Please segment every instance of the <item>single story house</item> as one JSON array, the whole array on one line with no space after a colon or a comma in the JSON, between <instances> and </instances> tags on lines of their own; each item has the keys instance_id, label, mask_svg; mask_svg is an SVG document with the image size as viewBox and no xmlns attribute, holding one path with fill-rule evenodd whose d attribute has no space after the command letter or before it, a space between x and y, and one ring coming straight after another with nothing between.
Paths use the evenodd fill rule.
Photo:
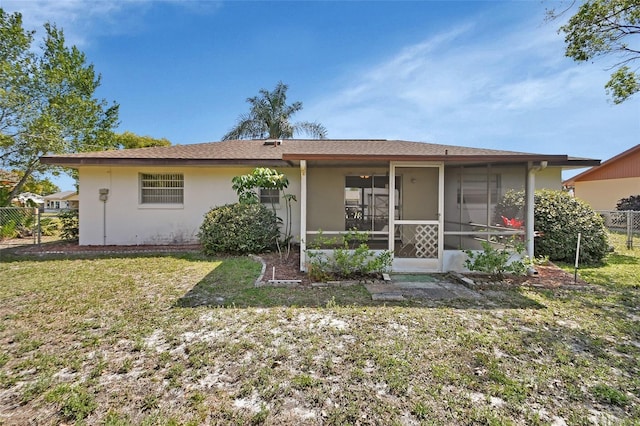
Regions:
<instances>
[{"instance_id":1,"label":"single story house","mask_svg":"<svg viewBox=\"0 0 640 426\"><path fill-rule=\"evenodd\" d=\"M42 209L44 205L44 198L42 195L36 194L29 192L25 192L20 194L13 200L13 204L24 207L33 207L37 206L40 209Z\"/></svg>"},{"instance_id":2,"label":"single story house","mask_svg":"<svg viewBox=\"0 0 640 426\"><path fill-rule=\"evenodd\" d=\"M640 143L631 148L615 156L599 165L593 167L567 180L563 183L565 187L572 188L574 195L590 204L594 210L615 210L619 200L634 195L640 195Z\"/></svg>"},{"instance_id":3,"label":"single story house","mask_svg":"<svg viewBox=\"0 0 640 426\"><path fill-rule=\"evenodd\" d=\"M62 210L71 209L79 209L79 199L77 191L64 191L44 196L44 212L58 212Z\"/></svg>"},{"instance_id":4,"label":"single story house","mask_svg":"<svg viewBox=\"0 0 640 426\"><path fill-rule=\"evenodd\" d=\"M548 155L393 140L286 140L243 140L46 156L41 158L42 163L73 168L79 171L80 199L80 245L128 245L192 243L197 241L197 234L204 215L213 207L238 201L231 183L232 177L249 173L256 167L274 168L288 177L290 184L287 192L296 196L293 214L293 233L301 247L301 269L305 269L305 246L321 231L325 235L338 234L354 228L369 232L372 248L389 249L394 255L393 270L418 272L460 270L465 256L462 250L480 248L479 239L522 234L529 253L533 253L533 190L537 188L561 189L561 171L563 167L583 167L598 164L597 160L571 158L566 155ZM527 204L522 229L514 229L495 221L492 209L508 189L526 190Z\"/></svg>"}]
</instances>

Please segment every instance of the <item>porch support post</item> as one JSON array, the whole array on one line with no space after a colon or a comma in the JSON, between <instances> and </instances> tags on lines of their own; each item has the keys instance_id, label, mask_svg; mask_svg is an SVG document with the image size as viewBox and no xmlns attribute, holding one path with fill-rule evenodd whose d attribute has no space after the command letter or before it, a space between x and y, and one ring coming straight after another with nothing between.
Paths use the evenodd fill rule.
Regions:
<instances>
[{"instance_id":1,"label":"porch support post","mask_svg":"<svg viewBox=\"0 0 640 426\"><path fill-rule=\"evenodd\" d=\"M531 162L528 163L527 168L526 196L526 200L525 204L526 208L525 229L525 237L527 245L527 254L532 260L534 257L534 214L535 208L534 203L535 181L535 176L537 172L547 167L547 162L542 160L539 164L535 165Z\"/></svg>"},{"instance_id":2,"label":"porch support post","mask_svg":"<svg viewBox=\"0 0 640 426\"><path fill-rule=\"evenodd\" d=\"M301 187L300 190L300 271L306 271L306 249L307 227L307 167L306 160L300 160Z\"/></svg>"},{"instance_id":3,"label":"porch support post","mask_svg":"<svg viewBox=\"0 0 640 426\"><path fill-rule=\"evenodd\" d=\"M526 169L528 170L526 183L525 196L526 197L525 204L526 211L525 214L525 235L527 254L531 260L534 258L534 201L535 179L535 174L536 170L530 161Z\"/></svg>"},{"instance_id":4,"label":"porch support post","mask_svg":"<svg viewBox=\"0 0 640 426\"><path fill-rule=\"evenodd\" d=\"M388 223L388 250L392 253L394 253L395 247L395 202L396 204L395 195L395 166L393 162L389 162L389 200Z\"/></svg>"}]
</instances>

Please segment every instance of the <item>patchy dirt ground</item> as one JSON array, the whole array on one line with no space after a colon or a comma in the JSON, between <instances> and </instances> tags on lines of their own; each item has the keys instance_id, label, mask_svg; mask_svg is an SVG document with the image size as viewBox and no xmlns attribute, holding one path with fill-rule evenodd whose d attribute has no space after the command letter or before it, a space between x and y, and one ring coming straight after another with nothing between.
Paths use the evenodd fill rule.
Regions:
<instances>
[{"instance_id":1,"label":"patchy dirt ground","mask_svg":"<svg viewBox=\"0 0 640 426\"><path fill-rule=\"evenodd\" d=\"M256 265L244 258L228 262L203 261L201 255L176 256L28 256L0 264L0 276L5 284L0 290L0 424L150 424L378 425L383 424L635 424L640 417L637 380L639 376L640 336L637 287L598 287L599 291L573 291L566 289L573 277L553 267L530 279L566 286L552 292L523 285L522 292L532 303L515 307L511 304L409 306L352 304L339 298L318 305L284 304L266 308L259 298L283 298L296 291L307 294L329 292L337 289L253 288ZM231 276L253 305L181 307L175 303L198 286L217 287ZM283 263L278 254L265 256L276 269L277 279L298 272L296 256ZM175 247L157 247L157 252L177 251ZM237 271L251 269L244 282ZM117 247L108 247L109 253L123 252ZM105 247L95 247L92 253L104 252Z\"/></svg>"},{"instance_id":2,"label":"patchy dirt ground","mask_svg":"<svg viewBox=\"0 0 640 426\"><path fill-rule=\"evenodd\" d=\"M292 251L288 256L277 253L271 253L261 254L260 256L266 264L264 280L272 279L274 269L275 271L275 279L297 280L301 280L303 285L308 285L312 283L309 277L306 273L300 271L300 255L298 251Z\"/></svg>"},{"instance_id":3,"label":"patchy dirt ground","mask_svg":"<svg viewBox=\"0 0 640 426\"><path fill-rule=\"evenodd\" d=\"M521 286L531 286L531 287L552 289L559 288L571 288L578 289L590 285L578 276L577 279L571 274L563 270L554 264L550 263L546 265L537 265L535 268L537 275L519 276L507 276L499 282L485 274L475 273L465 273L464 276L470 278L474 281L477 288L496 287L511 288Z\"/></svg>"}]
</instances>

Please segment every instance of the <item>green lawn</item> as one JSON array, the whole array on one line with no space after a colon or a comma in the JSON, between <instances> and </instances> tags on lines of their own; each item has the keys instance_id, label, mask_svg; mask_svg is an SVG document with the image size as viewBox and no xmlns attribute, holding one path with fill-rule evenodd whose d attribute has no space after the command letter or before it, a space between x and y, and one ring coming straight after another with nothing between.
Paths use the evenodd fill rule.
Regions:
<instances>
[{"instance_id":1,"label":"green lawn","mask_svg":"<svg viewBox=\"0 0 640 426\"><path fill-rule=\"evenodd\" d=\"M516 295L532 302L516 308L501 304L471 305L456 301L428 307L415 302L392 306L373 303L362 286L297 290L252 287L261 267L247 258L208 259L196 254L115 257L35 258L3 256L0 262L0 424L176 425L181 424L338 424L498 424L629 424L640 424L640 249L623 250L624 239L602 268L581 268L580 276L596 286L593 291L522 289Z\"/></svg>"}]
</instances>

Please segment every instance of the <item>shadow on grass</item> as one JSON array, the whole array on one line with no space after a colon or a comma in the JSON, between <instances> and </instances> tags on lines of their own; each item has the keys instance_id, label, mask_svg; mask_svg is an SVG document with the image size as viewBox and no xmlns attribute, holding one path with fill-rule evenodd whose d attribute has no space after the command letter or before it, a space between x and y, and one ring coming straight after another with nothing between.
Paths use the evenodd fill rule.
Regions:
<instances>
[{"instance_id":1,"label":"shadow on grass","mask_svg":"<svg viewBox=\"0 0 640 426\"><path fill-rule=\"evenodd\" d=\"M123 252L95 253L81 252L41 253L19 253L14 248L0 251L0 263L19 262L47 262L56 260L139 258L164 256L184 259L195 262L209 262L212 266L212 270L186 293L174 302L174 306L188 308L207 306L236 307L268 307L291 306L302 307L349 306L395 306L432 308L445 307L465 309L542 309L544 306L525 296L519 290L507 290L480 292L478 299L436 299L417 294L402 301L374 301L364 285L342 286L319 288L304 286L290 288L274 287L255 287L254 282L260 273L261 265L248 257L239 257L235 256L211 258L197 252Z\"/></svg>"},{"instance_id":2,"label":"shadow on grass","mask_svg":"<svg viewBox=\"0 0 640 426\"><path fill-rule=\"evenodd\" d=\"M363 284L347 286L312 287L308 286L285 287L274 287L266 286L256 287L254 283L260 272L261 265L248 258L217 259L218 265L189 291L175 302L175 307L190 308L206 306L235 307L239 308L252 307L283 307L368 306L397 306L430 308L435 307L448 307L466 309L541 309L546 307L525 296L519 290L510 290L482 292L477 299L438 299L426 297L409 297L403 301L382 301L374 300Z\"/></svg>"},{"instance_id":3,"label":"shadow on grass","mask_svg":"<svg viewBox=\"0 0 640 426\"><path fill-rule=\"evenodd\" d=\"M183 258L191 258L194 260L208 260L205 255L190 247L185 248L168 246L161 246L163 249L145 249L144 246L130 246L131 248L127 250L123 250L100 246L87 246L83 249L59 250L51 250L48 243L44 243L39 246L34 245L12 246L0 248L0 262L4 263L17 262L46 262L60 260L120 258L169 256ZM55 247L59 245L57 241L49 243ZM77 244L70 243L69 246L77 247Z\"/></svg>"}]
</instances>

